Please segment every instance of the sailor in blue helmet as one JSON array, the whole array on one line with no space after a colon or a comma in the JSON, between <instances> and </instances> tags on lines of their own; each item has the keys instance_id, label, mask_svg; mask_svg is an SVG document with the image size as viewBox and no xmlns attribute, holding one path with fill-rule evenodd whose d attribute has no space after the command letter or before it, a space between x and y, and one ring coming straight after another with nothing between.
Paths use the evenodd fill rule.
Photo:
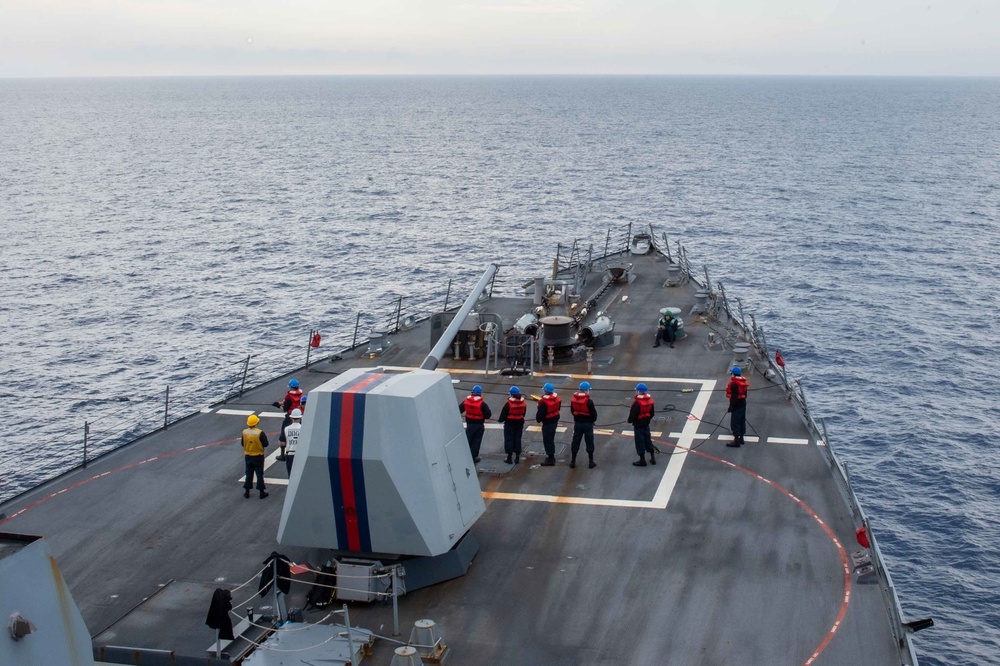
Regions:
<instances>
[{"instance_id":1,"label":"sailor in blue helmet","mask_svg":"<svg viewBox=\"0 0 1000 666\"><path fill-rule=\"evenodd\" d=\"M522 448L522 439L527 403L517 386L512 386L509 390L509 396L502 409L498 419L504 426L504 448L506 455L505 464L518 464Z\"/></svg>"},{"instance_id":2,"label":"sailor in blue helmet","mask_svg":"<svg viewBox=\"0 0 1000 666\"><path fill-rule=\"evenodd\" d=\"M483 399L481 386L475 385L472 389L471 393L459 406L459 412L465 414L466 426L466 434L472 456L475 463L479 463L481 459L479 455L482 440L485 429L485 420L491 418L492 414L490 409Z\"/></svg>"},{"instance_id":3,"label":"sailor in blue helmet","mask_svg":"<svg viewBox=\"0 0 1000 666\"><path fill-rule=\"evenodd\" d=\"M745 443L744 439L746 428L746 400L750 382L743 376L741 367L734 365L730 371L731 379L726 388L726 395L730 402L728 410L731 414L731 429L734 440L726 444L730 447L739 447Z\"/></svg>"},{"instance_id":4,"label":"sailor in blue helmet","mask_svg":"<svg viewBox=\"0 0 1000 666\"><path fill-rule=\"evenodd\" d=\"M575 469L576 459L580 447L581 439L585 440L586 448L589 460L588 467L593 468L597 466L594 460L594 424L597 418L596 406L590 396L591 384L585 381L579 385L579 391L571 396L571 410L574 420L574 431L571 446L571 460L569 466Z\"/></svg>"},{"instance_id":5,"label":"sailor in blue helmet","mask_svg":"<svg viewBox=\"0 0 1000 666\"><path fill-rule=\"evenodd\" d=\"M555 436L558 425L561 406L561 401L551 383L546 383L543 387L544 396L539 400L535 419L541 426L543 442L546 457L540 466L554 466Z\"/></svg>"},{"instance_id":6,"label":"sailor in blue helmet","mask_svg":"<svg viewBox=\"0 0 1000 666\"><path fill-rule=\"evenodd\" d=\"M295 409L301 409L301 404L305 394L301 389L299 381L293 378L288 383L288 389L281 403L273 403L275 407L280 407L284 410L285 415L279 431L279 442L280 452L276 459L279 461L286 461L286 444L285 429L292 421L291 412Z\"/></svg>"},{"instance_id":7,"label":"sailor in blue helmet","mask_svg":"<svg viewBox=\"0 0 1000 666\"><path fill-rule=\"evenodd\" d=\"M633 425L635 446L639 459L631 464L635 466L647 466L645 456L648 452L650 464L655 465L656 461L653 448L649 424L655 413L653 398L649 395L647 386L643 383L639 383L636 387L636 394L630 409L630 413L627 422Z\"/></svg>"}]
</instances>

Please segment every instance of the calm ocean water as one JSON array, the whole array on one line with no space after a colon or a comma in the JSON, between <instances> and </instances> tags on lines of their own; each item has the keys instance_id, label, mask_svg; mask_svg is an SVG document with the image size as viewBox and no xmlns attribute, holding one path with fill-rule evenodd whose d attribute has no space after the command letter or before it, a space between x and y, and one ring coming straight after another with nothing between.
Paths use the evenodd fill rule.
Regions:
<instances>
[{"instance_id":1,"label":"calm ocean water","mask_svg":"<svg viewBox=\"0 0 1000 666\"><path fill-rule=\"evenodd\" d=\"M1000 663L1000 460L990 426L1000 420L995 362L1000 251L1000 79L712 78L228 78L0 81L0 222L4 239L0 278L0 409L5 427L0 446L4 490L18 469L42 477L80 452L85 420L109 432L162 404L166 384L211 382L249 352L263 352L291 366L302 364L308 330L352 331L356 312L426 284L442 299L450 276L461 295L489 261L501 259L507 279L529 277L550 261L557 241L602 237L610 225L653 222L743 299L805 386L815 413L824 418L876 529L908 619L932 614L938 625L917 635L922 664Z\"/></svg>"}]
</instances>

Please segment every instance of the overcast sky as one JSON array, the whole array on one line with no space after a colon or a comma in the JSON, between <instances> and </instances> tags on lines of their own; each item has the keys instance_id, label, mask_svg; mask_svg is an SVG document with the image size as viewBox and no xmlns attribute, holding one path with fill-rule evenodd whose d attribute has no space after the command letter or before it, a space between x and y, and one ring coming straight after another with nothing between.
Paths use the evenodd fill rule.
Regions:
<instances>
[{"instance_id":1,"label":"overcast sky","mask_svg":"<svg viewBox=\"0 0 1000 666\"><path fill-rule=\"evenodd\" d=\"M0 0L0 77L269 74L847 74L876 75L1000 75L1000 0L936 0L929 2L895 0L148 0Z\"/></svg>"}]
</instances>

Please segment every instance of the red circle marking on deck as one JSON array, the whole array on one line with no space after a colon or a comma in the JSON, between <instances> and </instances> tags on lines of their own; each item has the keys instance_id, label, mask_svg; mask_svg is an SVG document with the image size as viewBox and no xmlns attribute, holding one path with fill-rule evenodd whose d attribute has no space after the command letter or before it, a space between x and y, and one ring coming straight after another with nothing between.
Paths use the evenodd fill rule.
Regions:
<instances>
[{"instance_id":1,"label":"red circle marking on deck","mask_svg":"<svg viewBox=\"0 0 1000 666\"><path fill-rule=\"evenodd\" d=\"M0 526L17 517L31 509L57 496L96 480L110 475L114 473L137 467L155 461L206 448L236 441L234 437L223 440L199 445L163 454L129 464L110 470L95 475L77 482L39 499L26 506L0 521Z\"/></svg>"},{"instance_id":2,"label":"red circle marking on deck","mask_svg":"<svg viewBox=\"0 0 1000 666\"><path fill-rule=\"evenodd\" d=\"M787 496L802 508L815 521L834 544L838 552L843 569L843 593L837 615L833 624L808 658L803 662L803 666L810 666L828 646L845 618L849 603L852 590L852 581L851 572L846 551L841 543L832 530L809 505L785 488L753 471L722 458L700 451L674 444L668 441L654 440L659 443L671 446L677 449L698 455L710 460L721 463L761 481Z\"/></svg>"}]
</instances>

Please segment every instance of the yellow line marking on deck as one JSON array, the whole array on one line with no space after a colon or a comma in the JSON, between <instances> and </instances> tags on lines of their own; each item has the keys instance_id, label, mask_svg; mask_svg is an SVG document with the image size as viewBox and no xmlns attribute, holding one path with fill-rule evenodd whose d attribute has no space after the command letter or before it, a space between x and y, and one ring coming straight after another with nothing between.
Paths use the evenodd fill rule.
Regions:
<instances>
[{"instance_id":1,"label":"yellow line marking on deck","mask_svg":"<svg viewBox=\"0 0 1000 666\"><path fill-rule=\"evenodd\" d=\"M541 426L535 425L531 426L527 426L526 430L530 432L541 432ZM567 427L563 426L558 426L556 430L557 433L564 433L567 431Z\"/></svg>"},{"instance_id":2,"label":"yellow line marking on deck","mask_svg":"<svg viewBox=\"0 0 1000 666\"><path fill-rule=\"evenodd\" d=\"M557 374L535 373L535 377L540 378L551 377L593 380L622 381L652 383L671 383L698 384L704 386L706 380L683 378L636 376L576 374ZM438 371L453 374L476 374L486 376L502 376L499 372L485 373L481 370L451 369L438 368ZM380 366L383 370L394 371L409 371L419 369L415 367L397 366ZM708 380L714 384L715 380Z\"/></svg>"}]
</instances>

